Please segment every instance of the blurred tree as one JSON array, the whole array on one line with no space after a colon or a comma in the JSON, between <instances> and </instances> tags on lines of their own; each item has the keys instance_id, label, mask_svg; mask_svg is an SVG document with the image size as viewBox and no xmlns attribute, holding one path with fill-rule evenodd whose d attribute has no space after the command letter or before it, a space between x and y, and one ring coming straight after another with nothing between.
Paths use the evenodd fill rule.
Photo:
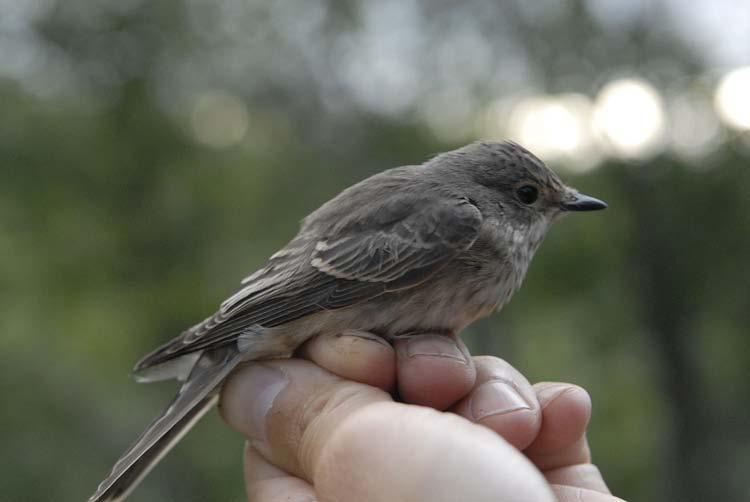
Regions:
<instances>
[{"instance_id":1,"label":"blurred tree","mask_svg":"<svg viewBox=\"0 0 750 502\"><path fill-rule=\"evenodd\" d=\"M475 136L474 119L499 98L532 91L593 93L614 74L639 73L667 91L703 71L704 59L671 31L666 3L649 3L641 8L594 2L335 2L273 3L236 1L118 2L44 0L3 4L0 19L0 259L0 348L5 356L0 383L9 403L0 414L7 463L0 490L9 500L82 499L172 391L170 385L138 387L125 380L131 364L142 353L209 313L240 279L294 234L298 220L340 189L383 168L417 162ZM750 462L746 369L750 356L747 341L749 176L746 141L740 134L698 162L667 153L640 162L608 161L586 175L566 175L573 184L610 202L611 211L589 218L568 220L551 234L531 269L526 285L503 314L474 325L466 335L475 352L501 354L532 378L572 380L592 391L595 407L591 433L592 451L616 494L635 500L749 499L743 476ZM139 489L140 500L241 500L240 440L214 420L202 424ZM197 103L220 103L201 115Z\"/></svg>"}]
</instances>

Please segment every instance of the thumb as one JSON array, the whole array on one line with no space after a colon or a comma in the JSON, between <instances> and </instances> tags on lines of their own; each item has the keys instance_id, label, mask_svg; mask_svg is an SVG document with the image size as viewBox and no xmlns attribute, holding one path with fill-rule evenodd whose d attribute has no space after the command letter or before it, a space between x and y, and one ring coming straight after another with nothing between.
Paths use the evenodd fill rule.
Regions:
<instances>
[{"instance_id":1,"label":"thumb","mask_svg":"<svg viewBox=\"0 0 750 502\"><path fill-rule=\"evenodd\" d=\"M450 413L441 413L429 408L394 403L388 394L376 388L343 380L306 361L285 360L250 364L237 371L225 385L222 395L222 414L230 425L249 437L256 450L271 463L312 483L319 500L421 501L555 500L541 474L524 456L493 432Z\"/></svg>"}]
</instances>

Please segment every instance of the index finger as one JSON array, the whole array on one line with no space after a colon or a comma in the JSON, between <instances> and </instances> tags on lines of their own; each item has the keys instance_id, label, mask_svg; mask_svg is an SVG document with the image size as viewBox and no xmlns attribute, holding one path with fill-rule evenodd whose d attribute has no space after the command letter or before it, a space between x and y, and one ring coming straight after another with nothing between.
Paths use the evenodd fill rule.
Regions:
<instances>
[{"instance_id":1,"label":"index finger","mask_svg":"<svg viewBox=\"0 0 750 502\"><path fill-rule=\"evenodd\" d=\"M419 333L395 340L394 346L375 334L356 330L346 330L340 333L330 333L319 335L306 343L297 351L297 355L309 360L341 378L374 386L390 392L397 390L400 399L407 403L427 406L442 410L464 397L474 386L476 371L473 360L463 342L458 337L436 333Z\"/></svg>"}]
</instances>

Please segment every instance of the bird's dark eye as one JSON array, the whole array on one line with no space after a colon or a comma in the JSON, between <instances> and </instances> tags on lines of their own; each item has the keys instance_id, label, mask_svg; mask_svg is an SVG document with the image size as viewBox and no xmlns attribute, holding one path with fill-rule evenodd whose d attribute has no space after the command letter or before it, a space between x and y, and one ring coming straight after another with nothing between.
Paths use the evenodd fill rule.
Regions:
<instances>
[{"instance_id":1,"label":"bird's dark eye","mask_svg":"<svg viewBox=\"0 0 750 502\"><path fill-rule=\"evenodd\" d=\"M538 190L535 186L531 185L523 185L516 190L516 194L519 200L523 203L529 205L534 203L538 198Z\"/></svg>"}]
</instances>

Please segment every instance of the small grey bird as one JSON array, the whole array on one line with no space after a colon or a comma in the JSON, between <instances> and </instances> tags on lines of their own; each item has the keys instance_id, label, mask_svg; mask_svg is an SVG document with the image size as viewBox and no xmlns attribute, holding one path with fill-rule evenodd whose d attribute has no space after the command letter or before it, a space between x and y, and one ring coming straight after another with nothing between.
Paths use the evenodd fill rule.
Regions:
<instances>
[{"instance_id":1,"label":"small grey bird","mask_svg":"<svg viewBox=\"0 0 750 502\"><path fill-rule=\"evenodd\" d=\"M519 288L533 256L553 222L568 212L606 209L606 204L566 186L544 163L520 145L510 142L477 142L437 156L421 165L400 167L384 171L350 187L305 218L297 235L259 270L243 280L241 289L222 303L216 313L145 356L135 365L134 374L141 382L174 379L184 382L170 406L153 422L120 459L89 501L121 500L217 400L224 379L240 362L290 356L297 347L316 334L354 329L375 333L388 339L423 332L457 333L475 320L500 309Z\"/></svg>"}]
</instances>

